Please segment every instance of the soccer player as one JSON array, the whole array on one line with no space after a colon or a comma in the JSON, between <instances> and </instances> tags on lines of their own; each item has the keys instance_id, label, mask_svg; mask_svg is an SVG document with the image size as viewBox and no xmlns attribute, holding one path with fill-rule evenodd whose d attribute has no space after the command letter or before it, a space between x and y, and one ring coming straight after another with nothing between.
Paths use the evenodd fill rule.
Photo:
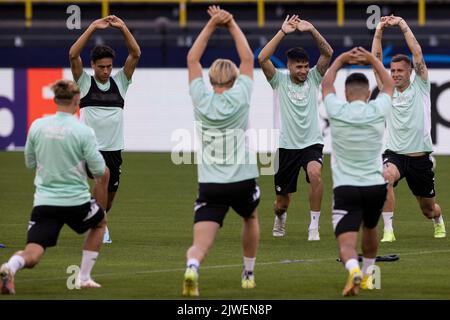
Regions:
<instances>
[{"instance_id":1,"label":"soccer player","mask_svg":"<svg viewBox=\"0 0 450 320\"><path fill-rule=\"evenodd\" d=\"M105 187L108 191L108 197L105 203L100 203L108 213L111 207L119 186L122 161L121 153L124 148L123 120L124 98L141 54L139 46L124 22L115 15L94 21L72 46L69 53L72 74L81 91L81 100L80 111L81 121L94 129L98 141L99 149L105 160L110 172L109 184ZM83 69L83 65L80 55L94 31L111 27L119 29L123 34L129 54L123 67L112 78L111 75L115 53L108 45L96 45L91 52L91 66L94 71L94 76L90 76ZM108 229L106 227L104 242L111 243Z\"/></svg>"},{"instance_id":2,"label":"soccer player","mask_svg":"<svg viewBox=\"0 0 450 320\"><path fill-rule=\"evenodd\" d=\"M376 29L372 46L372 53L382 61L382 48L381 41L384 28L398 26L404 35L407 45L412 53L415 73L414 80L410 81L412 70L411 62L408 56L399 54L392 57L390 67L395 86L393 98L393 113L387 120L387 143L383 158L385 166L384 173L385 179L389 182L388 197L383 211L384 231L382 242L390 242L395 241L392 222L395 203L394 191L393 189L402 178L406 178L409 188L416 198L423 214L434 222L434 238L443 238L447 235L440 207L435 201L435 190L433 164L430 154L432 153L431 126L431 104L430 97L431 85L421 48L404 19L395 16L383 17ZM376 72L375 72L379 89L383 87Z\"/></svg>"},{"instance_id":3,"label":"soccer player","mask_svg":"<svg viewBox=\"0 0 450 320\"><path fill-rule=\"evenodd\" d=\"M245 36L231 14L215 6L210 6L208 12L211 17L195 41L188 54L187 61L189 77L190 93L193 102L197 131L202 140L198 156L198 174L199 190L194 209L193 245L186 252L187 263L182 292L184 296L199 296L198 285L199 267L212 245L218 230L222 227L225 216L231 206L243 219L242 241L244 265L241 282L242 289L250 289L255 287L254 268L259 240L259 223L256 209L260 198L260 192L256 180L258 173L255 156L252 160L246 141L244 132L247 128L253 81L254 57ZM225 59L216 59L208 70L212 91L207 88L202 76L202 67L200 61L209 39L218 26L226 27L233 38L240 61L239 69L232 61Z\"/></svg>"},{"instance_id":4,"label":"soccer player","mask_svg":"<svg viewBox=\"0 0 450 320\"><path fill-rule=\"evenodd\" d=\"M28 169L36 169L34 202L28 229L28 237L25 249L17 252L5 263L0 267L0 290L2 294L15 294L14 279L16 272L23 268L33 268L41 259L46 249L56 245L61 228L66 224L76 232L80 234L88 232L84 245L82 255L81 268L77 282L81 288L96 288L101 286L91 279L90 273L97 259L102 242L106 221L104 211L95 199L91 199L84 162L86 162L95 178L94 188L99 201L106 201L107 195L102 185L108 183L109 171L97 147L95 135L92 129L79 122L74 115L77 111L80 99L80 90L73 81L61 80L54 84L52 88L55 95L54 100L57 105L57 111L55 115L38 119L31 125L25 147L25 163Z\"/></svg>"},{"instance_id":5,"label":"soccer player","mask_svg":"<svg viewBox=\"0 0 450 320\"><path fill-rule=\"evenodd\" d=\"M373 289L371 271L375 262L378 245L377 231L376 227L386 198L387 186L383 176L383 168L381 156L383 145L383 136L385 128L385 120L391 111L394 83L380 61L365 49L358 47L340 55L334 62L323 79L322 86L325 107L330 121L333 155L332 161L333 197L332 221L340 252L340 258L349 273L348 279L342 294L345 296L358 294L360 284L365 289ZM346 102L336 97L334 83L338 70L347 64L372 64L374 69L378 72L383 88L377 99L367 102L370 96L369 83L365 75L360 73L354 73L348 76L345 82L345 90ZM362 242L363 262L362 273L360 268L356 249L358 236L362 224Z\"/></svg>"},{"instance_id":6,"label":"soccer player","mask_svg":"<svg viewBox=\"0 0 450 320\"><path fill-rule=\"evenodd\" d=\"M323 138L319 125L317 96L320 84L330 62L333 51L330 46L313 25L305 20L300 20L297 15L286 18L280 29L268 44L263 48L258 57L259 62L264 73L272 88L278 92L281 117L281 128L279 146L277 157L279 161L279 166L274 178L275 184L276 200L274 206L275 220L273 230L273 236L282 238L285 234L285 224L292 193L296 192L298 175L301 167L306 171L306 181L310 184L309 197L311 220L309 231L308 240L313 241L320 240L319 227L319 221L323 189L321 175L323 156ZM299 47L288 50L286 54L288 59L287 63L288 73L284 73L276 69L270 60L270 58L283 38L297 30L310 33L320 51L320 56L315 67L310 69L309 57L305 50Z\"/></svg>"}]
</instances>

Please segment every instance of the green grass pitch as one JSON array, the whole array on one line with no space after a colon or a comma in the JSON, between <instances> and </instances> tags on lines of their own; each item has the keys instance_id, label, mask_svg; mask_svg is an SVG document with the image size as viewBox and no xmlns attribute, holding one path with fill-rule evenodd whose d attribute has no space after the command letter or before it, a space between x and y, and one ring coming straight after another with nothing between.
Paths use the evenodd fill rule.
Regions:
<instances>
[{"instance_id":1,"label":"green grass pitch","mask_svg":"<svg viewBox=\"0 0 450 320\"><path fill-rule=\"evenodd\" d=\"M169 153L125 153L120 188L109 216L109 226L113 243L103 246L92 277L104 286L100 289L84 290L69 290L66 285L69 276L66 272L67 266L80 264L83 238L64 226L57 246L48 250L37 267L20 271L16 277L17 296L11 297L1 296L0 299L181 299L181 288L185 262L185 253L192 240L193 204L197 191L195 165L173 165ZM201 267L200 280L200 299L339 299L347 275L342 265L337 262L337 246L331 226L331 181L329 157L326 157L323 173L324 191L321 220L321 242L307 242L307 229L310 220L304 174L299 177L299 190L294 196L288 215L286 238L278 239L272 238L274 192L272 176L262 176L259 180L262 196L259 208L261 238L255 271L257 286L253 291L240 289L240 277L242 269L242 252L240 240L241 220L233 211L229 212L212 249ZM405 180L396 188L397 204L394 223L397 242L380 245L379 254L399 254L400 260L396 262L381 262L381 289L362 293L355 299L450 299L450 239L433 239L433 223L422 216L416 201L407 188ZM24 168L22 152L0 152L0 242L8 246L0 251L0 262L5 262L12 253L24 247L34 191L33 181L34 173ZM450 229L450 199L448 185L450 178L450 158L441 156L437 158L437 199L443 208L444 218Z\"/></svg>"}]
</instances>

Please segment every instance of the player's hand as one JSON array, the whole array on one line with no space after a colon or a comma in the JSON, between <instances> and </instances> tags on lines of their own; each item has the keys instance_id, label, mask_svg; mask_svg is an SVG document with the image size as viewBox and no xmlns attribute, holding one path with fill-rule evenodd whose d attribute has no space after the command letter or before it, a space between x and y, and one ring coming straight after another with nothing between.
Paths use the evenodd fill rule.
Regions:
<instances>
[{"instance_id":1,"label":"player's hand","mask_svg":"<svg viewBox=\"0 0 450 320\"><path fill-rule=\"evenodd\" d=\"M120 29L124 27L125 25L124 21L118 17L114 15L109 16L110 19L109 22L112 27Z\"/></svg>"},{"instance_id":2,"label":"player's hand","mask_svg":"<svg viewBox=\"0 0 450 320\"><path fill-rule=\"evenodd\" d=\"M398 26L403 20L404 22L403 18L396 16L392 15L388 17L387 18L387 22L388 26Z\"/></svg>"},{"instance_id":3,"label":"player's hand","mask_svg":"<svg viewBox=\"0 0 450 320\"><path fill-rule=\"evenodd\" d=\"M362 47L357 47L353 49L352 48L351 55L351 64L363 65L367 65L372 64L375 58L372 53L368 51Z\"/></svg>"},{"instance_id":4,"label":"player's hand","mask_svg":"<svg viewBox=\"0 0 450 320\"><path fill-rule=\"evenodd\" d=\"M314 26L309 22L305 20L299 20L299 23L297 25L297 30L301 31L302 32L309 32L313 30L314 28Z\"/></svg>"},{"instance_id":5,"label":"player's hand","mask_svg":"<svg viewBox=\"0 0 450 320\"><path fill-rule=\"evenodd\" d=\"M389 26L388 23L388 18L390 17L384 16L382 17L381 17L380 21L377 25L376 29L379 30L383 30L387 27Z\"/></svg>"},{"instance_id":6,"label":"player's hand","mask_svg":"<svg viewBox=\"0 0 450 320\"><path fill-rule=\"evenodd\" d=\"M110 18L109 16L104 18L98 19L92 22L91 25L92 26L96 29L105 29L110 26Z\"/></svg>"},{"instance_id":7,"label":"player's hand","mask_svg":"<svg viewBox=\"0 0 450 320\"><path fill-rule=\"evenodd\" d=\"M282 25L281 30L286 34L292 33L293 32L297 29L297 25L300 21L298 15L294 15L290 17L288 14L285 20Z\"/></svg>"},{"instance_id":8,"label":"player's hand","mask_svg":"<svg viewBox=\"0 0 450 320\"><path fill-rule=\"evenodd\" d=\"M210 20L214 25L219 26L228 26L229 24L233 19L233 15L231 14L227 11L222 9L221 10L219 6L210 6L208 9L208 14L209 14L211 18Z\"/></svg>"}]
</instances>

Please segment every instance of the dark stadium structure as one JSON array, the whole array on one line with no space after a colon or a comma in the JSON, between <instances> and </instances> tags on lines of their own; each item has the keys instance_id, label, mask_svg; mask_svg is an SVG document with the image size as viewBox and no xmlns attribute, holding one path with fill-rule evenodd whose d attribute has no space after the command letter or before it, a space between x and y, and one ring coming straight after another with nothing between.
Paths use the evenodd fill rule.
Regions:
<instances>
[{"instance_id":1,"label":"dark stadium structure","mask_svg":"<svg viewBox=\"0 0 450 320\"><path fill-rule=\"evenodd\" d=\"M358 45L370 48L374 31L367 28L366 22L372 13L367 13L367 8L375 2L381 10L381 15L395 14L404 17L413 30L425 53L428 67L450 67L450 1L426 1L425 21L420 26L419 19L418 1L382 1L352 0L342 1L344 7L341 27L338 23L337 0L321 1L261 1L264 6L263 17L258 17L257 0L249 1L227 1L220 5L231 12L239 22L248 38L255 55L269 39L276 33L287 14L296 14L313 23L327 39L335 50L335 55L351 47ZM92 20L102 17L102 1L32 1L32 17L26 18L25 1L0 1L0 67L45 67L68 66L67 51L69 47ZM108 1L108 12L124 19L139 42L143 52L139 67L186 67L185 59L188 49L208 17L205 11L210 1L114 1ZM219 50L224 55L238 58L232 47L232 41L226 30L218 30L213 37L204 58L205 65L210 65ZM276 54L281 65L285 62L284 51L289 47L301 45L309 51L313 60L319 55L309 35L298 33L285 39ZM116 48L119 59L125 59L128 50L122 45L122 37L117 30L109 29L97 32L89 44L106 43ZM391 52L406 51L403 35L397 29L387 29L383 38L384 45ZM81 30L69 30L66 26L66 21L69 16L66 11L70 4L77 4L81 10ZM180 3L185 3L185 26L180 21Z\"/></svg>"}]
</instances>

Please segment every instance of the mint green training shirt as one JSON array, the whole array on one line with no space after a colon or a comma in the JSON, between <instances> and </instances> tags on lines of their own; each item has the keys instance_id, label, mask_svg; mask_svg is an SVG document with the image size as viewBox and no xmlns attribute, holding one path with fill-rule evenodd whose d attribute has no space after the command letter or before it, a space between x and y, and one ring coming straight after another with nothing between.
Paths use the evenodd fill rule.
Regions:
<instances>
[{"instance_id":1,"label":"mint green training shirt","mask_svg":"<svg viewBox=\"0 0 450 320\"><path fill-rule=\"evenodd\" d=\"M315 144L324 144L323 138L319 124L318 105L318 92L322 77L315 66L309 72L306 81L300 84L292 82L289 72L284 72L277 70L269 82L272 88L277 92L280 106L281 125L279 145L279 148L292 149L302 149Z\"/></svg>"},{"instance_id":2,"label":"mint green training shirt","mask_svg":"<svg viewBox=\"0 0 450 320\"><path fill-rule=\"evenodd\" d=\"M327 113L329 117L331 131L332 149L332 166L333 188L340 186L368 186L384 184L382 160L383 137L385 129L385 121L391 112L392 106L391 97L385 93L380 93L376 99L372 100L367 103L361 100L355 101L349 103L338 99L334 93L330 93L325 97L324 102Z\"/></svg>"},{"instance_id":3,"label":"mint green training shirt","mask_svg":"<svg viewBox=\"0 0 450 320\"><path fill-rule=\"evenodd\" d=\"M36 189L34 196L34 206L44 205L61 206L74 206L81 205L89 201L91 197L85 168L86 162L94 177L103 175L106 167L104 160L98 149L95 135L92 129L78 121L75 116L65 112L58 112L54 115L34 120L30 128L25 147L25 164L30 169L36 169L36 174L34 182Z\"/></svg>"},{"instance_id":4,"label":"mint green training shirt","mask_svg":"<svg viewBox=\"0 0 450 320\"><path fill-rule=\"evenodd\" d=\"M115 151L124 149L124 135L123 114L124 110L121 108L114 108L99 106L89 106L81 109L80 112L80 120L94 130L98 141L99 150L104 151ZM128 80L122 68L112 77L117 85L123 100L124 98L132 79ZM89 91L91 84L91 76L86 72L84 70L77 82L81 93L80 98L83 98ZM94 80L100 90L105 91L109 90L110 86L110 81L104 84Z\"/></svg>"},{"instance_id":5,"label":"mint green training shirt","mask_svg":"<svg viewBox=\"0 0 450 320\"><path fill-rule=\"evenodd\" d=\"M207 89L201 77L190 82L190 93L194 108L194 115L196 123L196 131L201 143L201 149L197 152L198 182L203 183L228 183L246 180L258 177L258 171L256 161L256 153L250 151L245 133L247 129L253 80L245 75L240 75L232 87L221 94L217 94Z\"/></svg>"},{"instance_id":6,"label":"mint green training shirt","mask_svg":"<svg viewBox=\"0 0 450 320\"><path fill-rule=\"evenodd\" d=\"M430 98L431 84L429 80L423 80L420 76L415 76L414 80L404 92L400 92L396 89L394 90L392 115L387 120L387 149L400 154L404 154L420 152L432 152L431 125L431 102Z\"/></svg>"}]
</instances>

